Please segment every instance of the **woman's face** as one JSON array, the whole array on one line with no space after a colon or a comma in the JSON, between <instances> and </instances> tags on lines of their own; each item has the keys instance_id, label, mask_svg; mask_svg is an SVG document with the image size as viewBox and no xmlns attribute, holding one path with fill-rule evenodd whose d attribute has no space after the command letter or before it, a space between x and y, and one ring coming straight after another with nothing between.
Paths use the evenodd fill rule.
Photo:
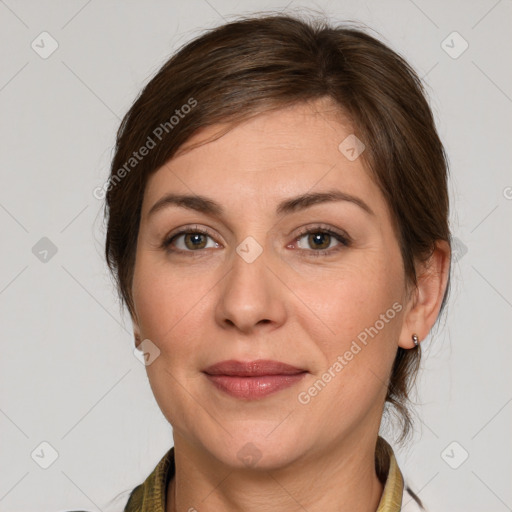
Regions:
<instances>
[{"instance_id":1,"label":"woman's face","mask_svg":"<svg viewBox=\"0 0 512 512\"><path fill-rule=\"evenodd\" d=\"M137 318L134 326L142 339L161 352L146 368L151 386L162 412L173 427L175 441L199 453L208 453L229 466L255 465L270 468L325 453L346 442L377 437L390 372L401 334L410 338L404 326L406 292L401 255L385 199L364 167L351 138L351 128L334 116L331 102L320 100L309 106L305 104L259 116L237 127L220 138L175 157L151 176L144 195L133 282L133 296ZM282 370L259 368L261 373L281 374L270 377L235 376L224 368L225 376L209 377L205 370L218 362L272 360L296 367L301 372L283 377ZM169 200L150 213L153 207L169 194L191 198L179 204ZM187 142L187 146L214 134L218 127L207 128Z\"/></svg>"}]
</instances>

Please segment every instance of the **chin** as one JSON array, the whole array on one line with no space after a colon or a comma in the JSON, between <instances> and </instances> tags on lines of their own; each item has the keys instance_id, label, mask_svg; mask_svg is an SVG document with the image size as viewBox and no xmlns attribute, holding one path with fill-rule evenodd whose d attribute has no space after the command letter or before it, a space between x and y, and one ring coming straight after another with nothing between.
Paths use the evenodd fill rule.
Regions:
<instances>
[{"instance_id":1,"label":"chin","mask_svg":"<svg viewBox=\"0 0 512 512\"><path fill-rule=\"evenodd\" d=\"M205 447L217 458L228 466L239 469L243 468L266 471L282 468L294 462L300 455L300 451L303 447L304 441L299 441L299 436L292 435L289 431L276 432L269 434L272 430L267 425L259 432L255 428L243 435L239 432L234 437L224 436L225 443L212 446L212 437L205 443Z\"/></svg>"}]
</instances>

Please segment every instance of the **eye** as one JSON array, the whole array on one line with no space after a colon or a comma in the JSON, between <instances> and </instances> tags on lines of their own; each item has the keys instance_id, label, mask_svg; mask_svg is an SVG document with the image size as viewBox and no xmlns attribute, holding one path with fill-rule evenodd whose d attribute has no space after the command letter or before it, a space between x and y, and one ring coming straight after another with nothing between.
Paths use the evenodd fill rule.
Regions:
<instances>
[{"instance_id":1,"label":"eye","mask_svg":"<svg viewBox=\"0 0 512 512\"><path fill-rule=\"evenodd\" d=\"M172 234L163 241L162 247L168 251L173 252L193 252L208 248L216 248L220 246L217 242L213 241L211 233L205 229L196 227L192 228L184 228L176 233ZM208 238L212 239L212 244L208 247Z\"/></svg>"},{"instance_id":2,"label":"eye","mask_svg":"<svg viewBox=\"0 0 512 512\"><path fill-rule=\"evenodd\" d=\"M319 226L302 230L293 240L297 244L300 251L307 254L315 257L334 253L346 247L350 246L351 240L347 234L335 231L333 229ZM195 252L199 253L204 249L221 247L221 244L215 242L211 233L207 229L196 227L187 227L187 226L176 232L171 234L162 242L161 247L168 252L175 253L191 253Z\"/></svg>"},{"instance_id":3,"label":"eye","mask_svg":"<svg viewBox=\"0 0 512 512\"><path fill-rule=\"evenodd\" d=\"M330 254L338 251L350 245L350 238L345 234L339 233L329 228L313 227L302 231L295 239L301 251L305 251L309 253L313 256L318 256Z\"/></svg>"}]
</instances>

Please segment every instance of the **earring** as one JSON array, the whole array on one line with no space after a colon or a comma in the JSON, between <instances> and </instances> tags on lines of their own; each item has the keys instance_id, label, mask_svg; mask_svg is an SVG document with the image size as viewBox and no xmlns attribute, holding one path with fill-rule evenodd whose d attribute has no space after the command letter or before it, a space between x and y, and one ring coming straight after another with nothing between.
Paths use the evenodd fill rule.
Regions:
<instances>
[{"instance_id":1,"label":"earring","mask_svg":"<svg viewBox=\"0 0 512 512\"><path fill-rule=\"evenodd\" d=\"M412 339L416 348L417 347L419 346L419 339L417 335L415 334L413 334L412 337Z\"/></svg>"}]
</instances>

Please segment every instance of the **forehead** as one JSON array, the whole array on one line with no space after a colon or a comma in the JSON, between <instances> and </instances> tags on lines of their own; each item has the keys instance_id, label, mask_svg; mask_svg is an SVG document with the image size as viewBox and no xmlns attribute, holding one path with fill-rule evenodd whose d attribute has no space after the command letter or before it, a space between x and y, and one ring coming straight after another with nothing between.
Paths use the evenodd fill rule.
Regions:
<instances>
[{"instance_id":1,"label":"forehead","mask_svg":"<svg viewBox=\"0 0 512 512\"><path fill-rule=\"evenodd\" d=\"M379 191L366 169L362 158L349 159L344 151L347 138L350 142L354 136L351 124L332 101L323 99L308 103L297 104L287 108L261 114L236 126L220 137L189 150L191 146L213 138L228 125L216 125L207 127L198 132L183 145L177 155L151 175L146 186L143 209L143 215L160 196L170 191L182 193L212 196L217 200L226 204L258 204L308 192L337 188L345 192L358 194L373 202L378 201Z\"/></svg>"}]
</instances>

